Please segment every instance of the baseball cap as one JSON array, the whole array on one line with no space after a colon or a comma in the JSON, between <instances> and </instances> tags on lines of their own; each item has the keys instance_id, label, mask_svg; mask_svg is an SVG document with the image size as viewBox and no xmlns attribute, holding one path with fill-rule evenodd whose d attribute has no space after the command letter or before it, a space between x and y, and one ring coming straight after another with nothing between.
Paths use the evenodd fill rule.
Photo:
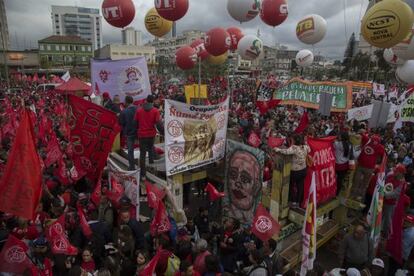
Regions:
<instances>
[{"instance_id":1,"label":"baseball cap","mask_svg":"<svg viewBox=\"0 0 414 276\"><path fill-rule=\"evenodd\" d=\"M383 268L385 267L384 264L383 260L378 258L374 258L372 262L372 266L373 265Z\"/></svg>"},{"instance_id":2,"label":"baseball cap","mask_svg":"<svg viewBox=\"0 0 414 276\"><path fill-rule=\"evenodd\" d=\"M109 99L110 97L108 92L104 92L102 95L103 98L105 99Z\"/></svg>"},{"instance_id":3,"label":"baseball cap","mask_svg":"<svg viewBox=\"0 0 414 276\"><path fill-rule=\"evenodd\" d=\"M359 270L355 268L348 268L346 272L346 275L349 276L359 276L361 275Z\"/></svg>"}]
</instances>

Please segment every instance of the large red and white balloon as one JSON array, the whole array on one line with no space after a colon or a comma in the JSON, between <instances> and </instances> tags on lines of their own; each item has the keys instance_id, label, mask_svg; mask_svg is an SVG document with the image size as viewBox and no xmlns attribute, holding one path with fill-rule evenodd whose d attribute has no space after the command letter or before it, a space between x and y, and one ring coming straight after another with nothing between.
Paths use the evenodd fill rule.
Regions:
<instances>
[{"instance_id":1,"label":"large red and white balloon","mask_svg":"<svg viewBox=\"0 0 414 276\"><path fill-rule=\"evenodd\" d=\"M132 0L104 0L102 4L102 12L105 19L109 24L115 27L123 28L129 25L133 20L135 16L135 8L134 4Z\"/></svg>"},{"instance_id":2,"label":"large red and white balloon","mask_svg":"<svg viewBox=\"0 0 414 276\"><path fill-rule=\"evenodd\" d=\"M321 41L325 37L327 29L327 23L325 19L320 16L315 14L310 15L306 16L298 22L296 29L296 35L300 41L306 44L315 44Z\"/></svg>"},{"instance_id":3,"label":"large red and white balloon","mask_svg":"<svg viewBox=\"0 0 414 276\"><path fill-rule=\"evenodd\" d=\"M217 27L219 28L214 28L210 30L206 33L205 41L205 45L206 49L211 55L215 56L219 56L223 54L229 50L231 45L231 39L229 34L225 29L221 28Z\"/></svg>"},{"instance_id":4,"label":"large red and white balloon","mask_svg":"<svg viewBox=\"0 0 414 276\"><path fill-rule=\"evenodd\" d=\"M233 51L237 49L238 43L244 35L240 29L236 27L231 27L227 29L228 34L229 33L231 40L230 51L231 49Z\"/></svg>"},{"instance_id":5,"label":"large red and white balloon","mask_svg":"<svg viewBox=\"0 0 414 276\"><path fill-rule=\"evenodd\" d=\"M176 63L178 67L184 70L188 70L193 68L197 62L197 54L195 49L194 49L190 46L183 46L177 50L176 53Z\"/></svg>"},{"instance_id":6,"label":"large red and white balloon","mask_svg":"<svg viewBox=\"0 0 414 276\"><path fill-rule=\"evenodd\" d=\"M227 8L228 12L232 18L240 22L240 23L249 21L253 19L259 14L260 2L259 0L228 0L227 3Z\"/></svg>"},{"instance_id":7,"label":"large red and white balloon","mask_svg":"<svg viewBox=\"0 0 414 276\"><path fill-rule=\"evenodd\" d=\"M260 17L264 23L274 27L279 25L281 24L287 19L288 15L288 5L286 1L287 0L263 0L261 4L260 13Z\"/></svg>"},{"instance_id":8,"label":"large red and white balloon","mask_svg":"<svg viewBox=\"0 0 414 276\"><path fill-rule=\"evenodd\" d=\"M176 21L180 19L187 13L189 6L189 1L187 0L154 0L154 4L156 9L160 16L168 20L172 21Z\"/></svg>"},{"instance_id":9,"label":"large red and white balloon","mask_svg":"<svg viewBox=\"0 0 414 276\"><path fill-rule=\"evenodd\" d=\"M209 54L206 49L205 47L204 40L202 39L196 39L196 40L192 42L190 46L196 51L198 57L200 57L202 61L203 60L207 58L208 58Z\"/></svg>"},{"instance_id":10,"label":"large red and white balloon","mask_svg":"<svg viewBox=\"0 0 414 276\"><path fill-rule=\"evenodd\" d=\"M237 51L242 58L248 60L252 60L256 59L260 55L263 50L263 43L257 36L251 35L246 35L239 41Z\"/></svg>"}]
</instances>

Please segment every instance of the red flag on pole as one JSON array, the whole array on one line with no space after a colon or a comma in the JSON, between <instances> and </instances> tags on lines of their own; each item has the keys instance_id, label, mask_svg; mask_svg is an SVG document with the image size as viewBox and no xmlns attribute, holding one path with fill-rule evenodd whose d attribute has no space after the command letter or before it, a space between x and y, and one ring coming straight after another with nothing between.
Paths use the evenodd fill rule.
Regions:
<instances>
[{"instance_id":1,"label":"red flag on pole","mask_svg":"<svg viewBox=\"0 0 414 276\"><path fill-rule=\"evenodd\" d=\"M294 132L300 134L304 132L308 126L309 124L309 120L308 113L305 111L302 116L298 126L295 130Z\"/></svg>"},{"instance_id":2,"label":"red flag on pole","mask_svg":"<svg viewBox=\"0 0 414 276\"><path fill-rule=\"evenodd\" d=\"M277 99L276 99L272 99L268 101L256 101L256 105L259 110L260 114L262 115L266 114L269 109L272 109L278 105L282 101Z\"/></svg>"},{"instance_id":3,"label":"red flag on pole","mask_svg":"<svg viewBox=\"0 0 414 276\"><path fill-rule=\"evenodd\" d=\"M23 274L26 269L31 267L32 264L27 255L28 247L24 242L18 239L14 236L10 234L8 237L7 241L4 245L2 250L0 253L0 272L7 272L15 274Z\"/></svg>"},{"instance_id":4,"label":"red flag on pole","mask_svg":"<svg viewBox=\"0 0 414 276\"><path fill-rule=\"evenodd\" d=\"M268 143L269 147L273 148L278 147L280 147L285 141L285 139L283 138L281 138L270 136L268 138Z\"/></svg>"},{"instance_id":5,"label":"red flag on pole","mask_svg":"<svg viewBox=\"0 0 414 276\"><path fill-rule=\"evenodd\" d=\"M216 189L214 185L213 185L209 182L208 182L206 187L205 190L209 195L209 197L210 201L214 201L220 198L225 196L224 192L220 192Z\"/></svg>"},{"instance_id":6,"label":"red flag on pole","mask_svg":"<svg viewBox=\"0 0 414 276\"><path fill-rule=\"evenodd\" d=\"M260 240L265 241L266 241L273 237L273 236L278 234L280 230L280 226L278 222L275 220L273 218L269 213L262 205L263 204L259 204L256 209L255 218L254 216L252 227L252 233L257 236Z\"/></svg>"},{"instance_id":7,"label":"red flag on pole","mask_svg":"<svg viewBox=\"0 0 414 276\"><path fill-rule=\"evenodd\" d=\"M252 131L249 136L248 139L248 143L253 147L258 148L261 142L260 138L256 133Z\"/></svg>"},{"instance_id":8,"label":"red flag on pole","mask_svg":"<svg viewBox=\"0 0 414 276\"><path fill-rule=\"evenodd\" d=\"M65 230L65 214L63 214L53 223L47 228L46 235L47 238L50 243L52 254L56 254L77 255L78 251L77 248L70 244L70 243L66 237Z\"/></svg>"},{"instance_id":9,"label":"red flag on pole","mask_svg":"<svg viewBox=\"0 0 414 276\"><path fill-rule=\"evenodd\" d=\"M165 207L163 202L159 201L155 216L150 226L150 231L152 236L156 236L158 234L162 233L167 232L171 229L171 225L167 215Z\"/></svg>"},{"instance_id":10,"label":"red flag on pole","mask_svg":"<svg viewBox=\"0 0 414 276\"><path fill-rule=\"evenodd\" d=\"M36 150L35 137L33 129L33 125L30 118L29 111L25 110L22 117L12 148L10 151L9 156L3 176L0 183L0 210L21 217L31 220L34 219L36 209L39 203L41 192L42 175L40 159Z\"/></svg>"},{"instance_id":11,"label":"red flag on pole","mask_svg":"<svg viewBox=\"0 0 414 276\"><path fill-rule=\"evenodd\" d=\"M107 196L111 201L114 204L112 205L117 205L124 193L124 188L121 184L116 181L114 177L110 177L111 189L107 191Z\"/></svg>"},{"instance_id":12,"label":"red flag on pole","mask_svg":"<svg viewBox=\"0 0 414 276\"><path fill-rule=\"evenodd\" d=\"M152 185L149 181L145 181L146 190L147 194L148 206L153 209L157 208L160 201L164 198L165 194L165 192L157 188L156 185Z\"/></svg>"},{"instance_id":13,"label":"red flag on pole","mask_svg":"<svg viewBox=\"0 0 414 276\"><path fill-rule=\"evenodd\" d=\"M60 148L56 135L53 133L51 136L49 143L47 146L46 150L47 154L46 156L45 165L48 167L54 163L62 159L63 158L63 154Z\"/></svg>"},{"instance_id":14,"label":"red flag on pole","mask_svg":"<svg viewBox=\"0 0 414 276\"><path fill-rule=\"evenodd\" d=\"M139 276L152 276L154 272L161 255L161 250L157 250L157 252L151 260L144 268L139 274Z\"/></svg>"},{"instance_id":15,"label":"red flag on pole","mask_svg":"<svg viewBox=\"0 0 414 276\"><path fill-rule=\"evenodd\" d=\"M84 212L80 206L77 207L78 213L78 215L80 220L80 224L82 232L83 233L85 237L90 238L92 235L92 231L86 219Z\"/></svg>"}]
</instances>

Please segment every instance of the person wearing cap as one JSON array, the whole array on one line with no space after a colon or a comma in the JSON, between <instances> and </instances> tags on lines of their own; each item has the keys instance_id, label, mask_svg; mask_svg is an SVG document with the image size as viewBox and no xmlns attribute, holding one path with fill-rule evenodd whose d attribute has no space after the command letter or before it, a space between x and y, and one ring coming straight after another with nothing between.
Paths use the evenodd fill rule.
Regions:
<instances>
[{"instance_id":1,"label":"person wearing cap","mask_svg":"<svg viewBox=\"0 0 414 276\"><path fill-rule=\"evenodd\" d=\"M346 234L341 244L339 251L339 258L341 266L346 269L349 268L353 268L362 269L370 265L373 258L373 243L367 232L362 224L360 224L355 227L353 233Z\"/></svg>"},{"instance_id":2,"label":"person wearing cap","mask_svg":"<svg viewBox=\"0 0 414 276\"><path fill-rule=\"evenodd\" d=\"M133 103L133 98L130 96L125 96L125 108L120 114L119 118L119 122L122 128L122 136L125 136L127 139L128 159L129 165L128 170L135 170L134 146L137 135L137 123L134 118L136 113L137 107Z\"/></svg>"},{"instance_id":3,"label":"person wearing cap","mask_svg":"<svg viewBox=\"0 0 414 276\"><path fill-rule=\"evenodd\" d=\"M146 174L146 167L145 160L148 151L149 159L149 163L153 165L155 156L154 147L154 143L155 137L157 133L157 128L162 130L161 122L161 118L159 110L153 106L154 100L154 96L149 94L142 108L138 109L135 115L135 119L137 123L138 133L137 131L140 148L140 169L141 179L144 179Z\"/></svg>"},{"instance_id":4,"label":"person wearing cap","mask_svg":"<svg viewBox=\"0 0 414 276\"><path fill-rule=\"evenodd\" d=\"M383 219L382 230L385 237L387 237L392 220L392 218L396 204L400 196L401 195L405 194L407 184L404 177L406 170L405 166L402 164L397 164L393 171L389 175L386 179L386 186L391 187L389 191L385 191L384 196Z\"/></svg>"},{"instance_id":5,"label":"person wearing cap","mask_svg":"<svg viewBox=\"0 0 414 276\"><path fill-rule=\"evenodd\" d=\"M381 139L378 135L374 135L369 138L367 134L363 134L362 137L361 148L361 152L358 158L358 165L355 174L351 193L352 197L360 201L365 197L365 194L374 170L376 164L384 157L385 151L384 147L381 143Z\"/></svg>"},{"instance_id":6,"label":"person wearing cap","mask_svg":"<svg viewBox=\"0 0 414 276\"><path fill-rule=\"evenodd\" d=\"M40 237L34 240L30 243L31 247L31 254L30 259L33 265L31 266L30 267L31 275L52 275L52 265L51 261L48 257L47 259L48 248L49 244L46 238L42 236L40 236Z\"/></svg>"}]
</instances>

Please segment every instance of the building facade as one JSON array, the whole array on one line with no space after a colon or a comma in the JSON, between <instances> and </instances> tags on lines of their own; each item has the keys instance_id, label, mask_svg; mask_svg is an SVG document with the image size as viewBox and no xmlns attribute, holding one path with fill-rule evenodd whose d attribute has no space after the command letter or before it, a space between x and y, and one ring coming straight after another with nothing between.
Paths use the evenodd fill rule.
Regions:
<instances>
[{"instance_id":1,"label":"building facade","mask_svg":"<svg viewBox=\"0 0 414 276\"><path fill-rule=\"evenodd\" d=\"M135 30L133 27L129 27L122 30L122 44L127 45L141 46L142 44L142 32L140 31Z\"/></svg>"},{"instance_id":2,"label":"building facade","mask_svg":"<svg viewBox=\"0 0 414 276\"><path fill-rule=\"evenodd\" d=\"M53 35L38 41L39 49L39 58L42 68L59 67L69 68L80 67L88 67L93 54L92 43L78 36L65 36Z\"/></svg>"},{"instance_id":3,"label":"building facade","mask_svg":"<svg viewBox=\"0 0 414 276\"><path fill-rule=\"evenodd\" d=\"M102 29L102 18L98 9L66 6L58 6L52 5L52 18L53 34L57 35L78 36L92 43L93 49L98 49L103 46Z\"/></svg>"},{"instance_id":4,"label":"building facade","mask_svg":"<svg viewBox=\"0 0 414 276\"><path fill-rule=\"evenodd\" d=\"M289 76L291 72L294 61L298 52L297 50L290 50L284 46L277 46L273 47L265 46L264 45L263 54L259 62L262 69L262 74L276 74L280 76Z\"/></svg>"},{"instance_id":5,"label":"building facade","mask_svg":"<svg viewBox=\"0 0 414 276\"><path fill-rule=\"evenodd\" d=\"M40 64L39 61L39 55L38 50L34 50L16 51L10 50L5 52L1 51L0 52L0 65L4 66L4 54L6 54L6 59L7 65L10 69L14 69L22 71L25 69L34 68L38 68Z\"/></svg>"},{"instance_id":6,"label":"building facade","mask_svg":"<svg viewBox=\"0 0 414 276\"><path fill-rule=\"evenodd\" d=\"M4 3L4 0L0 0L0 49L6 49L6 50L10 48L10 43L8 27L7 20L6 11Z\"/></svg>"},{"instance_id":7,"label":"building facade","mask_svg":"<svg viewBox=\"0 0 414 276\"><path fill-rule=\"evenodd\" d=\"M154 73L156 69L156 52L155 47L149 46L137 46L133 45L113 44L108 44L100 49L96 50L94 55L96 59L109 59L116 60L132 58L136 57L140 57L142 56L146 58L149 72Z\"/></svg>"}]
</instances>

